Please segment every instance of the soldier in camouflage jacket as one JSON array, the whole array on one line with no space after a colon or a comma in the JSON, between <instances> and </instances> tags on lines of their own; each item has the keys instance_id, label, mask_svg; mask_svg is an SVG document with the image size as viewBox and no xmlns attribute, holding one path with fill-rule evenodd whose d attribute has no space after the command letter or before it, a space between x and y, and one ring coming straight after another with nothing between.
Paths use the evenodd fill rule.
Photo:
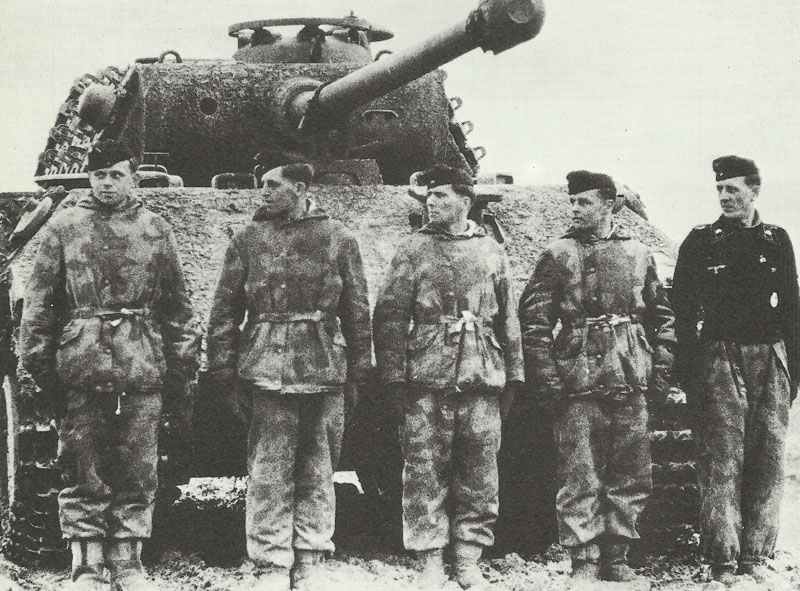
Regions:
<instances>
[{"instance_id":1,"label":"soldier in camouflage jacket","mask_svg":"<svg viewBox=\"0 0 800 591\"><path fill-rule=\"evenodd\" d=\"M250 559L265 571L259 584L265 589L284 588L291 578L293 588L314 584L315 565L326 551L332 551L335 511L333 476L339 457L343 433L345 404L352 407L356 384L363 382L371 364L371 329L366 282L357 240L344 227L310 204L304 195L314 172L309 165L293 164L268 171L263 178L265 203L249 224L234 236L226 254L211 313L208 332L209 367L214 381L230 392L238 377L242 384L241 401L232 400L234 410L249 422L249 479L246 512L247 553Z\"/></svg>"},{"instance_id":2,"label":"soldier in camouflage jacket","mask_svg":"<svg viewBox=\"0 0 800 591\"><path fill-rule=\"evenodd\" d=\"M523 380L520 334L508 258L502 247L466 216L474 196L471 178L460 171L441 167L425 173L431 190L426 202L431 222L399 246L377 302L374 317L374 339L379 373L400 421L400 433L403 456L403 532L405 547L418 553L423 563L423 584L436 585L443 581L442 548L453 543L456 580L464 587L486 585L476 567L483 548L493 545L493 528L498 508L497 454L500 441L500 397L509 383Z\"/></svg>"},{"instance_id":3,"label":"soldier in camouflage jacket","mask_svg":"<svg viewBox=\"0 0 800 591\"><path fill-rule=\"evenodd\" d=\"M108 588L102 577L104 562L121 590L149 589L140 563L141 540L150 537L153 505L157 487L157 439L165 378L168 373L190 379L196 371L199 341L171 228L160 216L146 211L131 193L134 186L134 165L125 146L101 142L90 152L89 171L92 195L81 198L75 207L60 210L45 228L27 288L20 335L21 361L44 391L64 413L59 426L60 449L67 485L58 496L62 535L72 541L74 589Z\"/></svg>"},{"instance_id":4,"label":"soldier in camouflage jacket","mask_svg":"<svg viewBox=\"0 0 800 591\"><path fill-rule=\"evenodd\" d=\"M550 244L541 255L520 301L520 313L527 377L540 401L554 410L555 439L558 451L559 488L556 501L560 541L572 551L574 578L591 580L600 575L609 580L627 580L635 578L627 563L628 540L638 538L637 521L652 487L645 392L654 380L663 391L671 368L675 320L656 273L654 261L647 248L612 225L612 212L621 207L613 181L605 175L576 170L567 176L573 209L573 228L562 238Z\"/></svg>"}]
</instances>

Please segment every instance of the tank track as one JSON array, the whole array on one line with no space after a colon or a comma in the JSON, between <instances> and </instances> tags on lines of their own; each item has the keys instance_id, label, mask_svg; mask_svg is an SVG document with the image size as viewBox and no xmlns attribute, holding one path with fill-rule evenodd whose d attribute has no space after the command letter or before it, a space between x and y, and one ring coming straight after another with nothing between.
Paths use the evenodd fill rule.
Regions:
<instances>
[{"instance_id":1,"label":"tank track","mask_svg":"<svg viewBox=\"0 0 800 591\"><path fill-rule=\"evenodd\" d=\"M64 568L69 562L69 553L62 538L58 517L57 495L62 486L61 473L56 463L57 435L55 429L47 426L32 425L21 429L19 435L19 461L16 473L16 484L15 501L9 509L2 549L5 555L14 562L24 566L55 568Z\"/></svg>"},{"instance_id":2,"label":"tank track","mask_svg":"<svg viewBox=\"0 0 800 591\"><path fill-rule=\"evenodd\" d=\"M35 174L37 178L52 175L77 174L85 171L89 149L96 134L91 126L81 123L77 111L80 97L83 91L92 83L101 83L117 88L124 77L124 70L110 66L98 72L85 74L75 80L66 99L59 108L55 123L50 129L45 149L39 156ZM40 184L47 185L47 180L38 180Z\"/></svg>"},{"instance_id":3,"label":"tank track","mask_svg":"<svg viewBox=\"0 0 800 591\"><path fill-rule=\"evenodd\" d=\"M697 514L700 498L696 469L696 445L691 429L691 414L684 395L673 398L649 402L651 448L653 464L653 492L641 519L642 536L646 546L651 550L663 545L669 546L682 545L689 542L697 527Z\"/></svg>"}]
</instances>

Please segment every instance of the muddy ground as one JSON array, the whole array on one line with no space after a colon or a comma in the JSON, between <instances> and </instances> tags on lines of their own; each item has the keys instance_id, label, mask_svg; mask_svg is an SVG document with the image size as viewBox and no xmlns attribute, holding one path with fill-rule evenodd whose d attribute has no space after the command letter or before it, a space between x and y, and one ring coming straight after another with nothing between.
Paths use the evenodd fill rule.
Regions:
<instances>
[{"instance_id":1,"label":"muddy ground","mask_svg":"<svg viewBox=\"0 0 800 591\"><path fill-rule=\"evenodd\" d=\"M176 516L173 534L160 561L148 569L158 588L168 591L249 589L253 578L246 565L207 566L200 553L209 551L208 547L200 548L197 532L207 530L206 514L191 513L189 497L213 495L233 499L229 516L218 525L220 553L230 543L224 530L227 526L237 532L241 514L238 505L243 482L230 479L212 486L202 481L192 483L175 507ZM390 551L370 537L347 540L326 564L328 580L325 589L359 591L414 589L414 563L410 557L402 553ZM800 411L796 404L792 411L791 434L787 451L787 476L782 518L782 527L775 558L770 564L776 582L773 589L800 590L800 445ZM556 591L567 587L570 560L559 548L554 546L547 553L524 559L516 554L484 559L482 563L483 574L500 589ZM708 572L696 557L697 536L685 543L642 556L637 567L640 572L650 577L657 589L673 591L700 591ZM24 589L50 591L60 589L66 581L67 571L27 570L0 558L1 591ZM752 580L742 577L741 589L768 589L763 585L755 585ZM620 584L603 583L597 587L610 590L627 588ZM451 582L445 591L457 591L458 587Z\"/></svg>"}]
</instances>

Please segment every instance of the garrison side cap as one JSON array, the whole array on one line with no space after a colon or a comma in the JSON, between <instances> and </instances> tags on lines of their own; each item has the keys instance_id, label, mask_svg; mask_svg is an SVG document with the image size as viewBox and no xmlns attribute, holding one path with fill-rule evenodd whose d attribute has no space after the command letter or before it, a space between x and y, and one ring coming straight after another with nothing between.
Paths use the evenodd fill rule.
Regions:
<instances>
[{"instance_id":1,"label":"garrison side cap","mask_svg":"<svg viewBox=\"0 0 800 591\"><path fill-rule=\"evenodd\" d=\"M591 172L586 170L577 170L569 172L566 176L568 185L568 194L573 195L591 190L601 189L605 189L615 192L612 194L617 195L617 188L615 183L611 177L602 173Z\"/></svg>"},{"instance_id":2,"label":"garrison side cap","mask_svg":"<svg viewBox=\"0 0 800 591\"><path fill-rule=\"evenodd\" d=\"M124 143L113 140L102 140L93 145L88 155L87 166L87 171L91 171L111 167L119 162L132 159L133 155L128 146Z\"/></svg>"},{"instance_id":3,"label":"garrison side cap","mask_svg":"<svg viewBox=\"0 0 800 591\"><path fill-rule=\"evenodd\" d=\"M715 173L717 182L732 178L759 174L759 169L752 160L734 155L727 155L715 159L712 163L712 168Z\"/></svg>"}]
</instances>

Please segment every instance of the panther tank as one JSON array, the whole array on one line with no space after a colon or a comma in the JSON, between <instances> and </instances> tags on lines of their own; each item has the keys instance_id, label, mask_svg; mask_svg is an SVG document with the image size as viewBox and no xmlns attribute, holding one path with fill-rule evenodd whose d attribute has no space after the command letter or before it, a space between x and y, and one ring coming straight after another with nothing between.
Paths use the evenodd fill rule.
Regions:
<instances>
[{"instance_id":1,"label":"panther tank","mask_svg":"<svg viewBox=\"0 0 800 591\"><path fill-rule=\"evenodd\" d=\"M44 193L0 195L3 250L10 273L1 362L5 372L3 494L7 509L5 551L12 559L29 564L60 564L67 555L59 534L55 498L62 484L56 460L55 422L37 403L34 383L17 364L12 345L40 228L57 208L69 207L87 190L86 157L92 142L108 136L125 140L141 160L139 197L147 207L165 217L174 227L191 298L199 319L206 321L227 240L259 207L261 172L284 162L304 160L316 166L313 200L357 234L373 303L396 244L424 219L423 207L406 187L413 172L441 162L478 176L478 159L486 151L465 141L472 126L455 118L460 99L446 95L442 65L477 47L498 54L536 36L544 21L543 0L482 0L469 16L401 53L373 52L371 47L393 35L353 15L342 18L254 20L231 25L227 33L237 40L233 59L184 60L176 50L78 78L58 111L33 176ZM177 532L181 522L194 521L193 543L207 543L209 558L243 553L241 499L223 502L181 498L175 506L179 486L194 478L245 475L244 431L200 373L199 381L181 395L193 414L193 433L178 432L166 416L159 441L161 492L155 530ZM400 457L395 434L383 417L380 388L372 382L348 425L340 475L337 536L365 535L398 541ZM518 400L504 431L502 458L502 512L497 534L500 548L525 552L541 551L554 537L552 444L546 418L527 397ZM526 187L509 184L478 185L479 205L470 215L487 226L509 251L517 287L521 290L541 249L566 229L569 207L564 187ZM691 523L696 491L692 483L692 451L682 401L651 401L657 491L642 527L665 529L672 538ZM626 209L619 216L620 224L669 258L674 254L669 240L641 216Z\"/></svg>"}]
</instances>

